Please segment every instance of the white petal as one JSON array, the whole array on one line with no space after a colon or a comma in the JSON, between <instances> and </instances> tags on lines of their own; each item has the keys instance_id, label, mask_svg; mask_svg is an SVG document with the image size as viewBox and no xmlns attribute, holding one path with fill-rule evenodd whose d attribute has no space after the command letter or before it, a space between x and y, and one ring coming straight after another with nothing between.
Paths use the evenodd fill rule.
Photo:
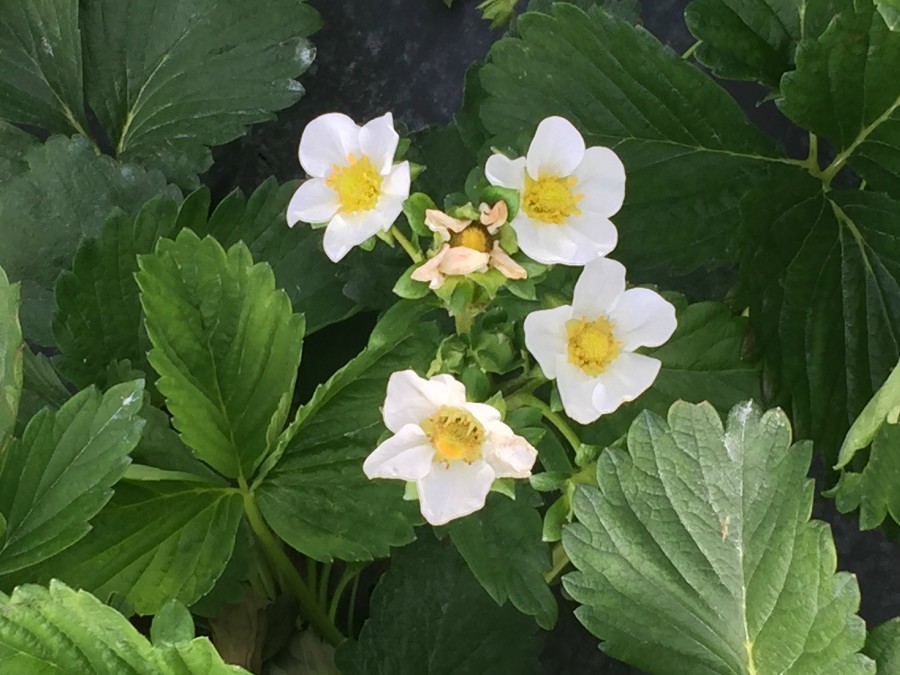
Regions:
<instances>
[{"instance_id":1,"label":"white petal","mask_svg":"<svg viewBox=\"0 0 900 675\"><path fill-rule=\"evenodd\" d=\"M565 323L572 318L572 308L568 306L563 306L552 309L534 311L527 315L524 322L525 342L529 351L537 361L546 376L551 379L557 377L556 365L558 356L567 354L567 340Z\"/></svg>"},{"instance_id":2,"label":"white petal","mask_svg":"<svg viewBox=\"0 0 900 675\"><path fill-rule=\"evenodd\" d=\"M546 264L582 265L605 255L614 249L617 242L617 232L614 225L607 219L596 214L587 212L571 216L562 224L550 224L537 221L520 212L511 224L516 231L518 244L524 253L534 260Z\"/></svg>"},{"instance_id":3,"label":"white petal","mask_svg":"<svg viewBox=\"0 0 900 675\"><path fill-rule=\"evenodd\" d=\"M455 247L451 247L442 261L440 267L441 272L448 275L463 275L486 270L490 259L490 254L460 246Z\"/></svg>"},{"instance_id":4,"label":"white petal","mask_svg":"<svg viewBox=\"0 0 900 675\"><path fill-rule=\"evenodd\" d=\"M568 417L582 424L588 424L599 418L601 413L594 404L594 391L598 385L598 378L588 376L584 371L569 362L567 356L562 356L557 359L557 384L564 409Z\"/></svg>"},{"instance_id":5,"label":"white petal","mask_svg":"<svg viewBox=\"0 0 900 675\"><path fill-rule=\"evenodd\" d=\"M525 168L526 162L525 158L510 159L501 154L494 154L487 161L485 167L485 174L488 181L493 185L519 190L520 192L524 190L526 170Z\"/></svg>"},{"instance_id":6,"label":"white petal","mask_svg":"<svg viewBox=\"0 0 900 675\"><path fill-rule=\"evenodd\" d=\"M470 514L483 508L488 493L495 478L494 470L485 462L479 460L470 465L462 461L451 462L448 466L442 463L433 463L431 472L417 482L421 513L429 523L435 526L443 525L450 521Z\"/></svg>"},{"instance_id":7,"label":"white petal","mask_svg":"<svg viewBox=\"0 0 900 675\"><path fill-rule=\"evenodd\" d=\"M616 339L621 340L623 351L632 351L640 347L655 347L663 344L671 337L677 326L675 307L651 289L635 288L624 292L613 311L609 315L610 320L615 323L614 332Z\"/></svg>"},{"instance_id":8,"label":"white petal","mask_svg":"<svg viewBox=\"0 0 900 675\"><path fill-rule=\"evenodd\" d=\"M434 450L423 430L418 425L410 424L401 428L398 433L380 444L364 461L363 470L368 478L399 479L409 481L419 480L430 471L434 454Z\"/></svg>"},{"instance_id":9,"label":"white petal","mask_svg":"<svg viewBox=\"0 0 900 675\"><path fill-rule=\"evenodd\" d=\"M381 228L380 220L372 216L373 212L359 212L350 214L338 213L330 222L326 228L323 240L323 245L326 255L334 262L338 262L353 248L376 234Z\"/></svg>"},{"instance_id":10,"label":"white petal","mask_svg":"<svg viewBox=\"0 0 900 675\"><path fill-rule=\"evenodd\" d=\"M407 424L419 424L437 411L441 406L462 406L466 401L466 394L464 385L448 375L439 375L429 379L422 378L410 369L393 373L389 379L383 411L384 422L388 429L396 433Z\"/></svg>"},{"instance_id":11,"label":"white petal","mask_svg":"<svg viewBox=\"0 0 900 675\"><path fill-rule=\"evenodd\" d=\"M359 137L360 128L346 115L339 113L328 113L314 119L307 125L302 134L299 149L299 157L302 168L311 176L325 178L334 165L343 166L347 164L350 154L360 156Z\"/></svg>"},{"instance_id":12,"label":"white petal","mask_svg":"<svg viewBox=\"0 0 900 675\"><path fill-rule=\"evenodd\" d=\"M287 222L292 228L297 222L316 223L327 222L337 213L340 207L339 197L333 189L327 186L324 180L319 178L313 178L301 184L294 194L287 209Z\"/></svg>"},{"instance_id":13,"label":"white petal","mask_svg":"<svg viewBox=\"0 0 900 675\"><path fill-rule=\"evenodd\" d=\"M500 423L501 416L498 410L489 404L479 403L471 403L467 402L462 407L471 414L486 428L495 423Z\"/></svg>"},{"instance_id":14,"label":"white petal","mask_svg":"<svg viewBox=\"0 0 900 675\"><path fill-rule=\"evenodd\" d=\"M573 295L573 316L579 318L583 317L593 319L597 317L611 315L625 290L626 270L624 266L617 261L605 258L601 258L587 264L577 280Z\"/></svg>"},{"instance_id":15,"label":"white petal","mask_svg":"<svg viewBox=\"0 0 900 675\"><path fill-rule=\"evenodd\" d=\"M577 129L566 119L554 116L546 118L539 124L528 150L526 164L528 174L534 179L546 176L567 176L572 175L585 156L585 143Z\"/></svg>"},{"instance_id":16,"label":"white petal","mask_svg":"<svg viewBox=\"0 0 900 675\"><path fill-rule=\"evenodd\" d=\"M583 209L598 213L606 217L610 217L619 211L623 203L625 194L625 169L620 159L611 149L603 147L591 147L586 150L583 160L574 173L578 181L574 189L576 193L585 195L578 205Z\"/></svg>"},{"instance_id":17,"label":"white petal","mask_svg":"<svg viewBox=\"0 0 900 675\"><path fill-rule=\"evenodd\" d=\"M484 449L484 458L493 468L497 477L524 478L529 477L538 454L535 448L528 443L524 438L515 434L512 429L502 422L496 421L487 426L489 434Z\"/></svg>"},{"instance_id":18,"label":"white petal","mask_svg":"<svg viewBox=\"0 0 900 675\"><path fill-rule=\"evenodd\" d=\"M382 183L381 191L383 195L401 198L401 204L409 197L411 180L409 162L405 161L395 165L385 177Z\"/></svg>"},{"instance_id":19,"label":"white petal","mask_svg":"<svg viewBox=\"0 0 900 675\"><path fill-rule=\"evenodd\" d=\"M362 127L359 133L359 143L362 154L367 156L380 174L387 175L391 169L399 140L399 136L394 129L392 113L388 112L383 116L373 119Z\"/></svg>"},{"instance_id":20,"label":"white petal","mask_svg":"<svg viewBox=\"0 0 900 675\"><path fill-rule=\"evenodd\" d=\"M654 358L639 354L625 352L619 355L597 379L597 385L593 392L592 404L602 414L608 414L614 411L623 403L634 400L642 393L649 388L657 376L661 366L661 362Z\"/></svg>"}]
</instances>

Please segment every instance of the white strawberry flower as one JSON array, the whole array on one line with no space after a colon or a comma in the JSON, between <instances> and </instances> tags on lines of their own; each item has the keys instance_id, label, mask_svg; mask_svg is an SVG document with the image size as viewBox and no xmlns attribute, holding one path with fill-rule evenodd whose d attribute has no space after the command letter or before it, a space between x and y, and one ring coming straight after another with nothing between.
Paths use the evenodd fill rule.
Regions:
<instances>
[{"instance_id":1,"label":"white strawberry flower","mask_svg":"<svg viewBox=\"0 0 900 675\"><path fill-rule=\"evenodd\" d=\"M298 222L317 223L328 222L323 241L325 252L332 261L338 262L353 248L378 233L388 231L402 211L402 206L410 191L409 162L393 163L399 139L394 127L391 112L360 127L342 113L328 113L313 120L304 128L299 147L299 157L302 167L311 178L303 183L294 194L287 211L287 223L292 227Z\"/></svg>"},{"instance_id":2,"label":"white strawberry flower","mask_svg":"<svg viewBox=\"0 0 900 675\"><path fill-rule=\"evenodd\" d=\"M422 515L431 524L437 526L480 510L495 480L499 478L528 478L537 456L536 450L502 421L499 411L488 404L467 402L464 385L446 373L425 380L410 369L393 373L388 383L383 412L385 425L394 435L378 446L365 460L363 469L367 477L404 480L416 482Z\"/></svg>"},{"instance_id":3,"label":"white strawberry flower","mask_svg":"<svg viewBox=\"0 0 900 675\"><path fill-rule=\"evenodd\" d=\"M633 352L638 348L660 346L670 338L677 326L674 307L657 293L645 288L625 289L625 268L618 261L600 259L586 265L575 286L572 305L532 312L524 319L525 342L546 376L556 380L563 406L567 415L579 423L586 424L614 411L623 403L634 400L650 386L658 375L661 365L658 359Z\"/></svg>"},{"instance_id":4,"label":"white strawberry flower","mask_svg":"<svg viewBox=\"0 0 900 675\"><path fill-rule=\"evenodd\" d=\"M525 158L510 159L501 154L494 154L488 159L485 169L487 179L491 184L518 190L521 196L520 211L511 223L517 234L519 247L531 258L545 264L583 265L610 253L617 244L617 230L609 218L619 211L624 201L625 187L625 171L621 161L611 149L603 147L586 148L582 136L570 122L560 117L549 117L540 122Z\"/></svg>"}]
</instances>

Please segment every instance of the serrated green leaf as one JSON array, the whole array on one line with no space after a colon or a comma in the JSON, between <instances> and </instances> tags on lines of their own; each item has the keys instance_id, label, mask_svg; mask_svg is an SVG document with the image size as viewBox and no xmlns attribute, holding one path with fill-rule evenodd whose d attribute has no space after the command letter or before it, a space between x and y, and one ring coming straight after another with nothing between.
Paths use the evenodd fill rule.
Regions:
<instances>
[{"instance_id":1,"label":"serrated green leaf","mask_svg":"<svg viewBox=\"0 0 900 675\"><path fill-rule=\"evenodd\" d=\"M895 618L876 627L870 632L866 642L865 653L876 661L879 673L888 673L900 672L900 618Z\"/></svg>"},{"instance_id":2,"label":"serrated green leaf","mask_svg":"<svg viewBox=\"0 0 900 675\"><path fill-rule=\"evenodd\" d=\"M161 240L154 255L141 256L138 279L148 332L153 348L148 357L160 378L157 384L183 440L197 456L227 477L252 476L284 423L299 365L304 326L302 316L293 314L288 297L277 289L270 266L254 263L246 246L240 243L226 251L210 236L201 240L190 230L183 230L175 240Z\"/></svg>"},{"instance_id":3,"label":"serrated green leaf","mask_svg":"<svg viewBox=\"0 0 900 675\"><path fill-rule=\"evenodd\" d=\"M812 450L808 443L791 446L791 424L780 410L763 413L750 402L734 407L724 427L713 406L675 403L666 420L648 412L637 419L628 434L628 452L610 448L599 459L597 469L599 488L580 486L573 500L578 523L564 528L563 545L578 571L564 576L564 587L582 606L575 612L581 622L600 639L602 650L649 673L792 673L832 672L844 674L875 673L875 663L859 653L865 641L865 625L857 616L859 593L855 577L845 572L836 573L836 551L827 524L808 520L813 498L813 482L806 478Z\"/></svg>"},{"instance_id":4,"label":"serrated green leaf","mask_svg":"<svg viewBox=\"0 0 900 675\"><path fill-rule=\"evenodd\" d=\"M19 288L17 284L11 284L2 268L0 268L0 458L13 433L16 423L23 384L23 352L25 348L18 317L19 309Z\"/></svg>"},{"instance_id":5,"label":"serrated green leaf","mask_svg":"<svg viewBox=\"0 0 900 675\"><path fill-rule=\"evenodd\" d=\"M320 27L319 15L307 4L293 0L269 0L264 10L240 0L132 0L125 5L117 0L99 0L83 4L80 18L83 35L87 99L121 159L159 168L171 179L182 185L196 185L196 176L212 164L208 146L222 144L243 135L246 125L274 119L273 112L291 106L305 91L294 79L308 68L316 52L306 38Z\"/></svg>"},{"instance_id":6,"label":"serrated green leaf","mask_svg":"<svg viewBox=\"0 0 900 675\"><path fill-rule=\"evenodd\" d=\"M236 535L242 516L242 499L237 490L198 483L122 483L117 486L113 499L92 522L92 530L84 539L38 568L29 578L45 582L54 577L90 591L102 599L118 595L139 614L153 614L172 598L189 606L210 591L225 568L234 549Z\"/></svg>"},{"instance_id":7,"label":"serrated green leaf","mask_svg":"<svg viewBox=\"0 0 900 675\"><path fill-rule=\"evenodd\" d=\"M182 675L235 675L248 672L224 663L206 638L154 647L121 615L86 592L73 590L54 580L48 589L32 585L18 587L9 599L0 598L0 660L6 675L41 675L55 673L91 673L95 675L158 675L162 673L178 673Z\"/></svg>"},{"instance_id":8,"label":"serrated green leaf","mask_svg":"<svg viewBox=\"0 0 900 675\"><path fill-rule=\"evenodd\" d=\"M840 513L851 513L859 508L859 526L861 530L869 530L880 526L889 514L894 522L900 523L900 434L900 424L884 424L874 436L867 463L861 472L845 471L836 486L825 495L835 497L835 504Z\"/></svg>"},{"instance_id":9,"label":"serrated green leaf","mask_svg":"<svg viewBox=\"0 0 900 675\"><path fill-rule=\"evenodd\" d=\"M0 120L0 182L3 182L27 170L28 166L25 158L27 154L38 142L36 138L12 125L6 123Z\"/></svg>"},{"instance_id":10,"label":"serrated green leaf","mask_svg":"<svg viewBox=\"0 0 900 675\"><path fill-rule=\"evenodd\" d=\"M620 233L616 254L635 276L660 267L680 274L701 267L720 266L734 260L738 201L765 165L776 160L774 146L751 125L729 95L704 74L675 55L646 32L596 9L586 13L570 4L554 4L551 15L530 12L517 20L520 37L506 37L493 46L489 62L480 69L485 96L480 114L497 147L513 146L522 154L530 140L530 133L545 116L561 115L577 126L590 145L612 146L625 164L628 180L625 205L614 219Z\"/></svg>"},{"instance_id":11,"label":"serrated green leaf","mask_svg":"<svg viewBox=\"0 0 900 675\"><path fill-rule=\"evenodd\" d=\"M89 522L111 498L113 486L123 474L128 464L128 454L138 442L144 422L138 415L143 398L143 381L139 381L112 387L104 396L93 389L82 391L55 413L45 410L32 419L21 438L7 449L0 467L0 507L7 524L5 536L0 543L0 577L36 564L58 553L84 537L90 529Z\"/></svg>"},{"instance_id":12,"label":"serrated green leaf","mask_svg":"<svg viewBox=\"0 0 900 675\"><path fill-rule=\"evenodd\" d=\"M452 522L448 528L451 540L466 562L478 581L499 606L508 600L521 612L533 617L542 628L551 630L556 621L558 610L555 599L543 576L551 567L550 550L541 538L542 517L525 499L514 499L494 494L489 496L485 508L462 519Z\"/></svg>"},{"instance_id":13,"label":"serrated green leaf","mask_svg":"<svg viewBox=\"0 0 900 675\"><path fill-rule=\"evenodd\" d=\"M831 141L838 154L833 168L838 169L846 162L867 181L871 188L887 191L900 198L900 80L896 76L896 65L900 60L900 33L890 30L871 0L854 0L834 21L818 40L804 41L797 53L797 69L786 75L781 85L782 98L778 106L792 121Z\"/></svg>"},{"instance_id":14,"label":"serrated green leaf","mask_svg":"<svg viewBox=\"0 0 900 675\"><path fill-rule=\"evenodd\" d=\"M76 249L84 238L96 236L111 210L117 206L133 214L149 198L165 191L177 199L177 191L169 190L161 174L145 171L133 165L121 165L110 158L96 155L87 142L78 137L71 139L56 137L26 154L29 170L0 185L0 262L12 281L22 281L22 327L26 337L46 346L53 343L50 327L54 309L53 288L60 271L69 268Z\"/></svg>"},{"instance_id":15,"label":"serrated green leaf","mask_svg":"<svg viewBox=\"0 0 900 675\"><path fill-rule=\"evenodd\" d=\"M460 557L452 548L427 539L398 551L393 555L390 568L371 595L369 618L356 642L346 642L337 649L336 666L347 675L536 675L540 670L538 660L541 644L534 622L511 607L498 607L473 578Z\"/></svg>"},{"instance_id":16,"label":"serrated green leaf","mask_svg":"<svg viewBox=\"0 0 900 675\"><path fill-rule=\"evenodd\" d=\"M388 312L373 332L366 349L317 390L311 401L301 409L290 429L291 438L278 462L256 490L260 510L275 533L294 548L315 559L367 560L388 555L390 547L404 545L414 539L413 525L420 521L416 506L402 501L403 487L400 483L367 479L362 470L363 461L375 448L384 430L380 408L383 404L388 378L395 371L411 368L424 373L431 361L440 338L434 322L422 322L422 315L429 310L420 303L401 303Z\"/></svg>"},{"instance_id":17,"label":"serrated green leaf","mask_svg":"<svg viewBox=\"0 0 900 675\"><path fill-rule=\"evenodd\" d=\"M58 133L82 132L85 126L82 78L82 44L78 21L79 4L77 0L1 0L0 10L3 20L0 24L0 117L15 123L30 125Z\"/></svg>"}]
</instances>

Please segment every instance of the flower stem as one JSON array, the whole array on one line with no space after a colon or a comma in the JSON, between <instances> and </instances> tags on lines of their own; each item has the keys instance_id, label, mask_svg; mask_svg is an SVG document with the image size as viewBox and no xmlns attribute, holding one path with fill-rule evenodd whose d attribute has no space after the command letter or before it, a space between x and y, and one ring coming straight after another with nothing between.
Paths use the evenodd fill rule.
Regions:
<instances>
[{"instance_id":1,"label":"flower stem","mask_svg":"<svg viewBox=\"0 0 900 675\"><path fill-rule=\"evenodd\" d=\"M582 444L576 433L569 424L563 417L552 410L549 405L532 394L524 392L519 392L511 397L507 402L508 408L512 409L523 406L530 406L540 411L544 418L548 420L562 435L566 439L573 449L577 451Z\"/></svg>"},{"instance_id":2,"label":"flower stem","mask_svg":"<svg viewBox=\"0 0 900 675\"><path fill-rule=\"evenodd\" d=\"M693 44L682 54L681 58L685 60L690 59L702 43L702 40L698 40Z\"/></svg>"},{"instance_id":3,"label":"flower stem","mask_svg":"<svg viewBox=\"0 0 900 675\"><path fill-rule=\"evenodd\" d=\"M551 553L552 565L551 569L544 574L545 582L549 584L555 579L570 562L570 560L560 542L554 545Z\"/></svg>"},{"instance_id":4,"label":"flower stem","mask_svg":"<svg viewBox=\"0 0 900 675\"><path fill-rule=\"evenodd\" d=\"M282 579L298 599L302 613L319 633L330 643L335 646L341 643L345 638L318 603L315 596L306 585L280 543L264 521L256 503L254 493L248 489L246 481L241 477L239 482L243 497L244 509L250 525Z\"/></svg>"},{"instance_id":5,"label":"flower stem","mask_svg":"<svg viewBox=\"0 0 900 675\"><path fill-rule=\"evenodd\" d=\"M389 232L409 256L413 263L421 263L424 259L422 255L404 234L395 225L391 227Z\"/></svg>"}]
</instances>

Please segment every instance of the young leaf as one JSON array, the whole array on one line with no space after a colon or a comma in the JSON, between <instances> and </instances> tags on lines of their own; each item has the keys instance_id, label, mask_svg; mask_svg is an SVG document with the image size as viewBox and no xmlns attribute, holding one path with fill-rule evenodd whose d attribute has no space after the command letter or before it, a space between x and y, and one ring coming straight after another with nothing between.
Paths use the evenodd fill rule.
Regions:
<instances>
[{"instance_id":1,"label":"young leaf","mask_svg":"<svg viewBox=\"0 0 900 675\"><path fill-rule=\"evenodd\" d=\"M479 582L499 606L509 599L518 610L535 618L539 625L545 629L552 629L557 617L556 601L542 575L551 568L549 547L541 539L542 517L522 496L515 500L492 493L485 508L449 525L450 538Z\"/></svg>"},{"instance_id":2,"label":"young leaf","mask_svg":"<svg viewBox=\"0 0 900 675\"><path fill-rule=\"evenodd\" d=\"M391 546L403 546L414 539L413 525L421 519L414 504L402 501L403 485L392 481L368 480L362 470L363 461L374 449L385 430L381 414L388 379L394 371L411 368L424 373L432 359L439 339L435 324L421 321L427 308L420 303L402 303L387 313L373 333L366 349L317 390L311 401L300 410L289 431L291 438L278 462L257 489L259 507L266 520L279 537L296 549L313 558L328 561L335 557L345 560L365 560L388 555Z\"/></svg>"},{"instance_id":3,"label":"young leaf","mask_svg":"<svg viewBox=\"0 0 900 675\"><path fill-rule=\"evenodd\" d=\"M597 468L599 488L580 486L573 501L578 523L564 529L562 544L578 570L563 577L566 590L582 605L576 612L580 621L602 641L602 650L649 673L784 673L839 672L843 675L875 673L874 663L859 653L865 639L864 622L856 616L860 595L854 576L836 571L836 552L827 524L808 520L813 498L813 483L806 478L811 456L810 444L791 445L791 427L784 413L776 410L764 414L750 401L733 408L724 427L712 405L675 403L665 420L649 412L638 417L628 434L628 452L609 448L600 457Z\"/></svg>"},{"instance_id":4,"label":"young leaf","mask_svg":"<svg viewBox=\"0 0 900 675\"><path fill-rule=\"evenodd\" d=\"M196 175L210 167L211 157L207 147L227 142L243 135L246 125L274 119L273 112L294 104L305 90L295 79L309 67L316 52L305 38L320 27L319 15L307 4L293 0L268 0L264 10L243 0L133 0L124 4L116 0L99 0L81 4L81 25L84 36L87 98L121 159L158 167L181 185L197 183Z\"/></svg>"},{"instance_id":5,"label":"young leaf","mask_svg":"<svg viewBox=\"0 0 900 675\"><path fill-rule=\"evenodd\" d=\"M0 267L0 458L14 431L23 384L23 355L24 345L18 318L19 306L19 286L10 283L4 271Z\"/></svg>"},{"instance_id":6,"label":"young leaf","mask_svg":"<svg viewBox=\"0 0 900 675\"><path fill-rule=\"evenodd\" d=\"M899 361L885 382L865 407L859 417L855 420L843 442L838 458L838 463L835 468L843 468L851 461L857 451L869 445L877 432L885 422L892 424L897 424L900 413L900 363Z\"/></svg>"},{"instance_id":7,"label":"young leaf","mask_svg":"<svg viewBox=\"0 0 900 675\"><path fill-rule=\"evenodd\" d=\"M180 642L189 642L194 638L195 630L193 619L187 608L176 600L171 600L163 606L153 619L150 632L152 641L155 646L161 646L165 644L176 644Z\"/></svg>"},{"instance_id":8,"label":"young leaf","mask_svg":"<svg viewBox=\"0 0 900 675\"><path fill-rule=\"evenodd\" d=\"M381 579L371 597L369 618L356 642L345 642L337 651L336 666L347 675L470 675L489 673L493 675L536 675L540 670L538 660L541 644L534 622L510 607L498 607L473 578L460 557L452 548L427 539L398 551L392 557L390 569Z\"/></svg>"},{"instance_id":9,"label":"young leaf","mask_svg":"<svg viewBox=\"0 0 900 675\"><path fill-rule=\"evenodd\" d=\"M681 272L725 264L732 260L736 234L738 200L766 164L776 161L773 145L747 121L735 102L710 78L675 55L646 32L596 9L586 13L568 3L554 4L552 14L530 13L518 18L519 37L504 38L493 46L489 62L481 70L481 83L486 93L481 108L482 119L498 148L510 144L523 151L529 138L510 138L510 130L533 129L545 116L563 115L584 133L587 144L613 146L625 165L628 179L625 207L615 217L620 239L616 252L634 275L655 267Z\"/></svg>"},{"instance_id":10,"label":"young leaf","mask_svg":"<svg viewBox=\"0 0 900 675\"><path fill-rule=\"evenodd\" d=\"M142 256L137 278L152 348L148 359L160 377L158 385L185 443L203 460L225 476L250 478L267 453L275 436L281 431L290 403L299 362L304 328L302 316L293 314L288 297L276 289L272 269L263 264L254 265L246 245L238 244L226 251L211 237L200 240L191 230L183 230L175 240L161 240L155 254Z\"/></svg>"},{"instance_id":11,"label":"young leaf","mask_svg":"<svg viewBox=\"0 0 900 675\"><path fill-rule=\"evenodd\" d=\"M124 617L86 592L73 590L54 580L48 588L32 585L20 586L7 600L0 596L0 662L8 675L32 675L36 673L65 672L91 673L97 675L157 675L161 673L178 673L184 675L237 675L248 671L224 663L207 638L198 638L185 642L152 646Z\"/></svg>"},{"instance_id":12,"label":"young leaf","mask_svg":"<svg viewBox=\"0 0 900 675\"><path fill-rule=\"evenodd\" d=\"M866 642L865 653L876 661L879 673L889 673L900 672L900 618L895 618L878 626L871 631Z\"/></svg>"},{"instance_id":13,"label":"young leaf","mask_svg":"<svg viewBox=\"0 0 900 675\"><path fill-rule=\"evenodd\" d=\"M138 442L144 422L138 415L142 403L143 381L115 386L103 395L93 389L85 390L71 399L56 413L44 410L32 419L21 438L7 449L0 467L0 513L6 518L6 534L0 540L0 575L6 575L35 564L58 553L84 537L90 529L89 522L111 498L113 486L123 474L128 464L128 454Z\"/></svg>"},{"instance_id":14,"label":"young leaf","mask_svg":"<svg viewBox=\"0 0 900 675\"><path fill-rule=\"evenodd\" d=\"M900 424L884 424L876 434L872 443L867 463L861 472L845 471L836 486L825 495L835 497L835 504L840 513L851 513L859 508L859 526L862 531L877 528L889 514L895 523L900 523L900 450Z\"/></svg>"}]
</instances>

